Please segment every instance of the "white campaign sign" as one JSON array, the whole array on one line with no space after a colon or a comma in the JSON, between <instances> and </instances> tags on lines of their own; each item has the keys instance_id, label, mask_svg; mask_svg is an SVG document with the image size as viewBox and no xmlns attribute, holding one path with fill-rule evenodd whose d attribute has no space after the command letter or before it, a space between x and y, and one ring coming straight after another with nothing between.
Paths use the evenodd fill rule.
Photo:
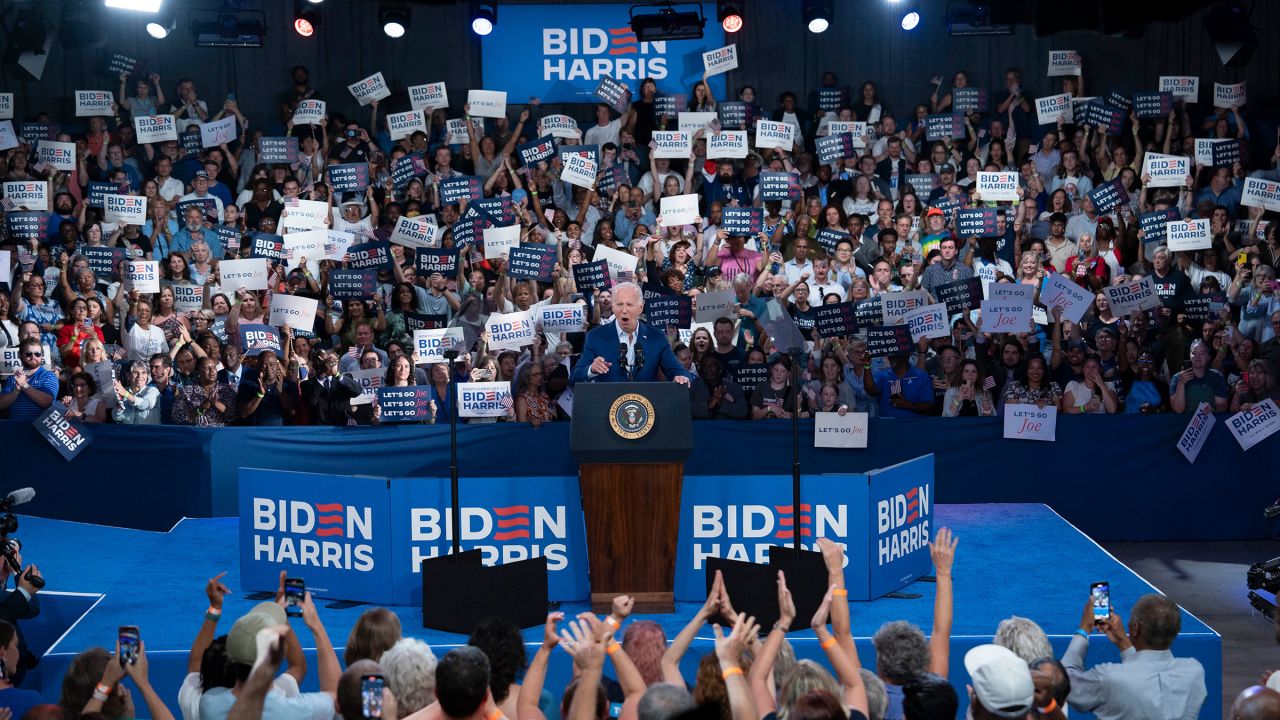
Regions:
<instances>
[{"instance_id":1,"label":"white campaign sign","mask_svg":"<svg viewBox=\"0 0 1280 720\"><path fill-rule=\"evenodd\" d=\"M0 119L12 119L14 110L14 93L0 93Z\"/></svg>"},{"instance_id":2,"label":"white campaign sign","mask_svg":"<svg viewBox=\"0 0 1280 720\"><path fill-rule=\"evenodd\" d=\"M139 145L168 141L178 141L175 119L173 115L137 115L134 119L135 134Z\"/></svg>"},{"instance_id":3,"label":"white campaign sign","mask_svg":"<svg viewBox=\"0 0 1280 720\"><path fill-rule=\"evenodd\" d=\"M986 172L980 171L977 175L977 190L983 202L1000 202L1004 201L1013 202L1018 201L1019 177L1018 172Z\"/></svg>"},{"instance_id":4,"label":"white campaign sign","mask_svg":"<svg viewBox=\"0 0 1280 720\"><path fill-rule=\"evenodd\" d=\"M1057 409L1052 405L1048 405L1042 409L1033 404L1012 404L1005 404L1003 437L1007 439L1037 440L1053 442L1056 438L1056 429Z\"/></svg>"},{"instance_id":5,"label":"white campaign sign","mask_svg":"<svg viewBox=\"0 0 1280 720\"><path fill-rule=\"evenodd\" d=\"M1191 173L1191 158L1150 152L1144 155L1142 174L1149 176L1148 187L1179 187L1184 185L1187 178Z\"/></svg>"},{"instance_id":6,"label":"white campaign sign","mask_svg":"<svg viewBox=\"0 0 1280 720\"><path fill-rule=\"evenodd\" d=\"M1072 96L1069 92L1061 94L1038 98L1036 100L1038 124L1043 125L1056 124L1060 118L1069 123L1072 119L1071 115L1072 109L1071 100Z\"/></svg>"},{"instance_id":7,"label":"white campaign sign","mask_svg":"<svg viewBox=\"0 0 1280 720\"><path fill-rule=\"evenodd\" d=\"M47 211L49 207L49 182L44 180L26 180L22 181L3 182L3 196L12 203L15 208L23 208L34 211Z\"/></svg>"},{"instance_id":8,"label":"white campaign sign","mask_svg":"<svg viewBox=\"0 0 1280 720\"><path fill-rule=\"evenodd\" d=\"M338 262L345 262L348 248L355 243L355 237L354 233L329 229L326 233L325 259L332 260Z\"/></svg>"},{"instance_id":9,"label":"white campaign sign","mask_svg":"<svg viewBox=\"0 0 1280 720\"><path fill-rule=\"evenodd\" d=\"M1178 450L1182 453L1189 463L1194 464L1210 433L1217 421L1208 402L1203 402L1199 405L1177 443Z\"/></svg>"},{"instance_id":10,"label":"white campaign sign","mask_svg":"<svg viewBox=\"0 0 1280 720\"><path fill-rule=\"evenodd\" d=\"M57 170L70 172L76 169L76 144L71 142L41 141L37 147L37 159L46 162L52 167ZM0 140L3 136L3 123L0 123ZM0 141L0 150L4 149L4 144Z\"/></svg>"},{"instance_id":11,"label":"white campaign sign","mask_svg":"<svg viewBox=\"0 0 1280 720\"><path fill-rule=\"evenodd\" d=\"M723 131L719 133L710 135L707 140L707 151L706 155L709 160L722 158L741 159L746 157L748 150L748 139L746 131Z\"/></svg>"},{"instance_id":12,"label":"white campaign sign","mask_svg":"<svg viewBox=\"0 0 1280 720\"><path fill-rule=\"evenodd\" d=\"M1195 138L1195 146L1194 157L1196 164L1210 167L1213 163L1212 149L1215 144L1222 142L1234 142L1235 138L1229 139Z\"/></svg>"},{"instance_id":13,"label":"white campaign sign","mask_svg":"<svg viewBox=\"0 0 1280 720\"><path fill-rule=\"evenodd\" d=\"M1032 304L1028 298L1002 298L982 300L980 308L980 328L982 332L991 334L998 333L1017 333L1028 332L1032 326ZM993 292L1001 284L991 284L990 288Z\"/></svg>"},{"instance_id":14,"label":"white campaign sign","mask_svg":"<svg viewBox=\"0 0 1280 720\"><path fill-rule=\"evenodd\" d=\"M1159 76L1159 92L1170 92L1174 100L1182 99L1190 103L1198 102L1199 76Z\"/></svg>"},{"instance_id":15,"label":"white campaign sign","mask_svg":"<svg viewBox=\"0 0 1280 720\"><path fill-rule=\"evenodd\" d=\"M758 149L769 148L777 148L790 151L794 144L794 126L788 123L765 120L757 120L755 144Z\"/></svg>"},{"instance_id":16,"label":"white campaign sign","mask_svg":"<svg viewBox=\"0 0 1280 720\"><path fill-rule=\"evenodd\" d=\"M396 140L409 136L418 131L427 132L426 122L422 111L413 110L406 112L388 114L386 119L390 138Z\"/></svg>"},{"instance_id":17,"label":"white campaign sign","mask_svg":"<svg viewBox=\"0 0 1280 720\"><path fill-rule=\"evenodd\" d=\"M502 118L506 116L507 95L506 91L496 91L473 89L468 91L468 102L470 106L470 114L474 117Z\"/></svg>"},{"instance_id":18,"label":"white campaign sign","mask_svg":"<svg viewBox=\"0 0 1280 720\"><path fill-rule=\"evenodd\" d=\"M75 116L80 117L97 116L110 117L116 114L112 107L115 103L112 92L95 90L75 90Z\"/></svg>"},{"instance_id":19,"label":"white campaign sign","mask_svg":"<svg viewBox=\"0 0 1280 720\"><path fill-rule=\"evenodd\" d=\"M737 303L735 290L730 289L701 293L695 297L695 307L694 322L713 322L717 319L723 317L733 318Z\"/></svg>"},{"instance_id":20,"label":"white campaign sign","mask_svg":"<svg viewBox=\"0 0 1280 720\"><path fill-rule=\"evenodd\" d=\"M306 99L300 101L296 107L294 113L292 120L295 125L314 124L318 124L327 115L327 108L326 101L314 99Z\"/></svg>"},{"instance_id":21,"label":"white campaign sign","mask_svg":"<svg viewBox=\"0 0 1280 720\"><path fill-rule=\"evenodd\" d=\"M315 277L319 277L319 262L325 257L326 251L327 231L323 229L311 229L284 235L281 248L282 258L285 262L287 271L301 266L304 257L307 265L306 269Z\"/></svg>"},{"instance_id":22,"label":"white campaign sign","mask_svg":"<svg viewBox=\"0 0 1280 720\"><path fill-rule=\"evenodd\" d=\"M324 228L329 211L327 202L298 199L286 202L280 216L280 225L285 231Z\"/></svg>"},{"instance_id":23,"label":"white campaign sign","mask_svg":"<svg viewBox=\"0 0 1280 720\"><path fill-rule=\"evenodd\" d=\"M1213 243L1209 218L1202 218L1183 221L1170 221L1166 223L1166 238L1168 248L1173 251L1187 251L1211 248Z\"/></svg>"},{"instance_id":24,"label":"white campaign sign","mask_svg":"<svg viewBox=\"0 0 1280 720\"><path fill-rule=\"evenodd\" d=\"M684 132L688 132L691 136L699 130L710 127L711 123L718 119L718 114L715 112L680 112L677 116L677 129Z\"/></svg>"},{"instance_id":25,"label":"white campaign sign","mask_svg":"<svg viewBox=\"0 0 1280 720\"><path fill-rule=\"evenodd\" d=\"M146 198L142 196L113 194L105 194L104 199L104 218L107 222L120 224L143 225L147 222Z\"/></svg>"},{"instance_id":26,"label":"white campaign sign","mask_svg":"<svg viewBox=\"0 0 1280 720\"><path fill-rule=\"evenodd\" d=\"M8 348L0 348L0 375L7 376L12 375L22 366L18 347L10 347Z\"/></svg>"},{"instance_id":27,"label":"white campaign sign","mask_svg":"<svg viewBox=\"0 0 1280 720\"><path fill-rule=\"evenodd\" d=\"M686 159L692 154L692 146L693 142L692 133L681 131L654 131L652 134L654 146L653 158Z\"/></svg>"},{"instance_id":28,"label":"white campaign sign","mask_svg":"<svg viewBox=\"0 0 1280 720\"><path fill-rule=\"evenodd\" d=\"M862 449L868 447L868 436L869 422L867 413L847 412L843 417L836 412L818 412L814 414L815 422L814 446L818 447Z\"/></svg>"},{"instance_id":29,"label":"white campaign sign","mask_svg":"<svg viewBox=\"0 0 1280 720\"><path fill-rule=\"evenodd\" d=\"M423 329L413 331L414 348L411 359L416 365L441 363L446 362L443 353L464 341L462 328L458 327L451 328Z\"/></svg>"},{"instance_id":30,"label":"white campaign sign","mask_svg":"<svg viewBox=\"0 0 1280 720\"><path fill-rule=\"evenodd\" d=\"M459 386L460 390L458 404L460 417L507 417L507 407L514 402L510 381L491 382L466 383Z\"/></svg>"},{"instance_id":31,"label":"white campaign sign","mask_svg":"<svg viewBox=\"0 0 1280 720\"><path fill-rule=\"evenodd\" d=\"M238 260L224 260L219 263L220 286L222 290L230 295L234 295L236 290L242 288L253 291L267 289L268 281L268 262L266 258L250 258Z\"/></svg>"},{"instance_id":32,"label":"white campaign sign","mask_svg":"<svg viewBox=\"0 0 1280 720\"><path fill-rule=\"evenodd\" d=\"M1256 177L1245 177L1240 204L1251 207L1258 207L1274 211L1280 211L1280 183Z\"/></svg>"},{"instance_id":33,"label":"white campaign sign","mask_svg":"<svg viewBox=\"0 0 1280 720\"><path fill-rule=\"evenodd\" d=\"M1267 399L1254 405L1250 410L1240 412L1227 418L1227 426L1243 450L1247 451L1280 429L1280 411L1273 399Z\"/></svg>"},{"instance_id":34,"label":"white campaign sign","mask_svg":"<svg viewBox=\"0 0 1280 720\"><path fill-rule=\"evenodd\" d=\"M408 87L411 109L417 111L447 108L449 104L446 82L433 83L413 86Z\"/></svg>"},{"instance_id":35,"label":"white campaign sign","mask_svg":"<svg viewBox=\"0 0 1280 720\"><path fill-rule=\"evenodd\" d=\"M384 368L372 368L355 370L348 373L357 383L361 387L362 393L350 401L350 406L372 404L377 397L377 389L383 386L386 372Z\"/></svg>"},{"instance_id":36,"label":"white campaign sign","mask_svg":"<svg viewBox=\"0 0 1280 720\"><path fill-rule=\"evenodd\" d=\"M0 120L0 151L7 150L18 146L18 140L11 119ZM75 170L75 158L74 153L71 154L70 169ZM68 143L72 145L74 151L74 144Z\"/></svg>"},{"instance_id":37,"label":"white campaign sign","mask_svg":"<svg viewBox=\"0 0 1280 720\"><path fill-rule=\"evenodd\" d=\"M593 260L597 261L602 260L606 261L612 279L617 280L620 273L635 272L637 265L637 257L626 252L603 245L594 248Z\"/></svg>"},{"instance_id":38,"label":"white campaign sign","mask_svg":"<svg viewBox=\"0 0 1280 720\"><path fill-rule=\"evenodd\" d=\"M317 307L317 299L309 298L281 293L274 293L271 300L270 324L275 327L288 326L296 330L312 331Z\"/></svg>"},{"instance_id":39,"label":"white campaign sign","mask_svg":"<svg viewBox=\"0 0 1280 720\"><path fill-rule=\"evenodd\" d=\"M511 249L519 244L521 227L516 225L485 228L483 231L484 259L504 258Z\"/></svg>"},{"instance_id":40,"label":"white campaign sign","mask_svg":"<svg viewBox=\"0 0 1280 720\"><path fill-rule=\"evenodd\" d=\"M1094 294L1071 281L1059 273L1052 273L1047 278L1041 293L1041 301L1051 312L1054 307L1062 307L1062 317L1074 323L1078 323L1089 310L1094 299Z\"/></svg>"},{"instance_id":41,"label":"white campaign sign","mask_svg":"<svg viewBox=\"0 0 1280 720\"><path fill-rule=\"evenodd\" d=\"M174 295L174 310L181 313L197 311L203 308L203 286L186 283L176 283L171 285Z\"/></svg>"},{"instance_id":42,"label":"white campaign sign","mask_svg":"<svg viewBox=\"0 0 1280 720\"><path fill-rule=\"evenodd\" d=\"M391 93L380 71L373 75L348 86L349 91L362 107L375 100L380 100L390 96Z\"/></svg>"},{"instance_id":43,"label":"white campaign sign","mask_svg":"<svg viewBox=\"0 0 1280 720\"><path fill-rule=\"evenodd\" d=\"M544 332L556 333L567 332L581 332L586 321L585 316L585 305L577 303L548 304L541 308L538 320L541 324Z\"/></svg>"},{"instance_id":44,"label":"white campaign sign","mask_svg":"<svg viewBox=\"0 0 1280 720\"><path fill-rule=\"evenodd\" d=\"M438 226L430 222L427 216L421 216L413 218L401 215L389 239L392 243L414 248L437 248L440 244L440 232Z\"/></svg>"},{"instance_id":45,"label":"white campaign sign","mask_svg":"<svg viewBox=\"0 0 1280 720\"><path fill-rule=\"evenodd\" d=\"M539 120L538 131L539 136L550 135L554 137L576 139L581 137L582 133L574 119L566 115L557 114L545 116Z\"/></svg>"},{"instance_id":46,"label":"white campaign sign","mask_svg":"<svg viewBox=\"0 0 1280 720\"><path fill-rule=\"evenodd\" d=\"M1113 315L1120 317L1128 316L1133 312L1140 310L1151 309L1161 306L1161 301L1155 290L1151 277L1147 276L1139 280L1119 285L1107 286L1103 288L1103 293L1107 296Z\"/></svg>"},{"instance_id":47,"label":"white campaign sign","mask_svg":"<svg viewBox=\"0 0 1280 720\"><path fill-rule=\"evenodd\" d=\"M944 303L923 306L911 311L905 316L906 324L911 333L913 342L917 342L922 338L941 338L950 336L947 307Z\"/></svg>"},{"instance_id":48,"label":"white campaign sign","mask_svg":"<svg viewBox=\"0 0 1280 720\"><path fill-rule=\"evenodd\" d=\"M663 227L669 228L673 226L695 223L700 217L698 206L699 195L695 194L679 195L662 197L660 205L660 211Z\"/></svg>"},{"instance_id":49,"label":"white campaign sign","mask_svg":"<svg viewBox=\"0 0 1280 720\"><path fill-rule=\"evenodd\" d=\"M230 115L223 119L201 124L200 129L202 148L210 148L233 142L236 138L238 133L238 121L236 116Z\"/></svg>"},{"instance_id":50,"label":"white campaign sign","mask_svg":"<svg viewBox=\"0 0 1280 720\"><path fill-rule=\"evenodd\" d=\"M489 334L488 347L493 350L517 350L532 343L535 333L535 326L531 310L506 314L500 313L494 313L490 315L486 324L486 329Z\"/></svg>"},{"instance_id":51,"label":"white campaign sign","mask_svg":"<svg viewBox=\"0 0 1280 720\"><path fill-rule=\"evenodd\" d=\"M882 321L884 325L898 325L905 324L907 316L913 311L929 304L929 296L926 290L913 290L911 291L888 292L881 294L881 300Z\"/></svg>"},{"instance_id":52,"label":"white campaign sign","mask_svg":"<svg viewBox=\"0 0 1280 720\"><path fill-rule=\"evenodd\" d=\"M1247 103L1245 83L1229 84L1223 84L1214 82L1214 108L1232 109L1241 107Z\"/></svg>"},{"instance_id":53,"label":"white campaign sign","mask_svg":"<svg viewBox=\"0 0 1280 720\"><path fill-rule=\"evenodd\" d=\"M151 294L160 292L159 277L159 263L155 261L131 261L127 263L125 280L127 289L136 289L141 294Z\"/></svg>"},{"instance_id":54,"label":"white campaign sign","mask_svg":"<svg viewBox=\"0 0 1280 720\"><path fill-rule=\"evenodd\" d=\"M563 163L561 173L561 179L565 182L577 186L589 189L594 187L597 177L597 163L595 159L582 154L574 153L569 153L563 156Z\"/></svg>"},{"instance_id":55,"label":"white campaign sign","mask_svg":"<svg viewBox=\"0 0 1280 720\"><path fill-rule=\"evenodd\" d=\"M724 47L702 53L705 75L711 76L723 73L738 67L738 55L735 43Z\"/></svg>"},{"instance_id":56,"label":"white campaign sign","mask_svg":"<svg viewBox=\"0 0 1280 720\"><path fill-rule=\"evenodd\" d=\"M1047 77L1081 75L1082 64L1079 54L1075 50L1057 50L1049 52Z\"/></svg>"}]
</instances>

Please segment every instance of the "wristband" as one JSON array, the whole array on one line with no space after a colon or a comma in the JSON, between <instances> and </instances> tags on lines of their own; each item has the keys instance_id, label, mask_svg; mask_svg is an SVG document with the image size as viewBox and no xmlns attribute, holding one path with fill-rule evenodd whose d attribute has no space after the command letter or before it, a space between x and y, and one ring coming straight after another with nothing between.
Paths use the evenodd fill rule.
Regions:
<instances>
[{"instance_id":1,"label":"wristband","mask_svg":"<svg viewBox=\"0 0 1280 720\"><path fill-rule=\"evenodd\" d=\"M820 647L824 650L828 650L835 646L837 642L834 636L830 636L826 641L821 642Z\"/></svg>"},{"instance_id":2,"label":"wristband","mask_svg":"<svg viewBox=\"0 0 1280 720\"><path fill-rule=\"evenodd\" d=\"M848 597L848 590L845 588L834 588L832 592L833 597Z\"/></svg>"},{"instance_id":3,"label":"wristband","mask_svg":"<svg viewBox=\"0 0 1280 720\"><path fill-rule=\"evenodd\" d=\"M205 616L206 620L210 620L216 622L220 619L222 613L221 610L210 606L206 611Z\"/></svg>"},{"instance_id":4,"label":"wristband","mask_svg":"<svg viewBox=\"0 0 1280 720\"><path fill-rule=\"evenodd\" d=\"M486 720L500 720L504 717L501 709L496 709L490 713L486 716Z\"/></svg>"},{"instance_id":5,"label":"wristband","mask_svg":"<svg viewBox=\"0 0 1280 720\"><path fill-rule=\"evenodd\" d=\"M1042 708L1038 708L1039 712L1044 715L1050 714L1056 711L1059 707L1057 703L1056 699L1051 698L1050 703L1046 706Z\"/></svg>"},{"instance_id":6,"label":"wristband","mask_svg":"<svg viewBox=\"0 0 1280 720\"><path fill-rule=\"evenodd\" d=\"M620 627L619 621L615 620L612 615L605 617L604 622L616 629Z\"/></svg>"},{"instance_id":7,"label":"wristband","mask_svg":"<svg viewBox=\"0 0 1280 720\"><path fill-rule=\"evenodd\" d=\"M611 642L606 648L606 654L610 656L621 649L620 643L615 642Z\"/></svg>"},{"instance_id":8,"label":"wristband","mask_svg":"<svg viewBox=\"0 0 1280 720\"><path fill-rule=\"evenodd\" d=\"M265 397L265 392L261 392L261 391L257 393L257 397L260 399Z\"/></svg>"},{"instance_id":9,"label":"wristband","mask_svg":"<svg viewBox=\"0 0 1280 720\"><path fill-rule=\"evenodd\" d=\"M1076 629L1075 633L1087 641L1089 640L1089 634L1085 630L1081 629Z\"/></svg>"},{"instance_id":10,"label":"wristband","mask_svg":"<svg viewBox=\"0 0 1280 720\"><path fill-rule=\"evenodd\" d=\"M722 672L722 677L725 681L730 677L736 675L744 675L744 672L741 667L734 666L726 669Z\"/></svg>"},{"instance_id":11,"label":"wristband","mask_svg":"<svg viewBox=\"0 0 1280 720\"><path fill-rule=\"evenodd\" d=\"M113 688L105 683L100 682L96 686L94 691L95 695L97 694L101 694L108 697L111 693Z\"/></svg>"},{"instance_id":12,"label":"wristband","mask_svg":"<svg viewBox=\"0 0 1280 720\"><path fill-rule=\"evenodd\" d=\"M108 702L109 696L104 694L99 691L95 689L95 690L92 694L92 699L96 700L103 703Z\"/></svg>"}]
</instances>

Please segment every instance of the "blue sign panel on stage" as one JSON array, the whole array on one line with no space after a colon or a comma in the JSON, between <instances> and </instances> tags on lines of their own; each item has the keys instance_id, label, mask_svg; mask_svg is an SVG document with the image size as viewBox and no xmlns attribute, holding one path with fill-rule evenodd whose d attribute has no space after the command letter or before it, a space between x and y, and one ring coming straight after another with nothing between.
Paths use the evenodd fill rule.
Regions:
<instances>
[{"instance_id":1,"label":"blue sign panel on stage","mask_svg":"<svg viewBox=\"0 0 1280 720\"><path fill-rule=\"evenodd\" d=\"M894 591L931 572L932 563L928 545L933 533L934 457L929 455L886 468L872 471L866 475L869 498L867 509L869 514L868 596L875 598Z\"/></svg>"},{"instance_id":2,"label":"blue sign panel on stage","mask_svg":"<svg viewBox=\"0 0 1280 720\"><path fill-rule=\"evenodd\" d=\"M660 94L685 93L702 77L704 69L702 53L724 47L724 31L716 20L716 3L702 3L702 11L707 20L701 40L639 42L631 29L627 4L563 4L503 5L501 20L482 41L484 89L507 92L511 103L521 103L534 96L546 103L575 103L598 102L595 91L606 76L630 88L634 98L639 96L639 80L652 76ZM724 74L708 78L715 97L726 100Z\"/></svg>"}]
</instances>

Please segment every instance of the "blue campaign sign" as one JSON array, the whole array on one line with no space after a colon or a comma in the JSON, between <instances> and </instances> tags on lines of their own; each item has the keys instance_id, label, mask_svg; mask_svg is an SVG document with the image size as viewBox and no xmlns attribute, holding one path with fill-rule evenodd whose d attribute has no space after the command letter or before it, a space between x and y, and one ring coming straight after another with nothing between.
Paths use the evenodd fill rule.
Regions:
<instances>
[{"instance_id":1,"label":"blue campaign sign","mask_svg":"<svg viewBox=\"0 0 1280 720\"><path fill-rule=\"evenodd\" d=\"M934 456L930 454L886 468L870 471L867 475L869 540L867 570L867 597L876 598L897 590L931 572L932 564L928 544L935 530L933 523L934 497ZM854 591L850 580L851 597Z\"/></svg>"},{"instance_id":2,"label":"blue campaign sign","mask_svg":"<svg viewBox=\"0 0 1280 720\"><path fill-rule=\"evenodd\" d=\"M480 549L485 565L545 556L548 561L548 599L560 601L583 601L589 597L585 529L577 480L573 477L510 478L506 477L467 477L460 487L462 532L460 542L462 550ZM395 604L421 604L421 560L449 553L453 541L448 479L444 478L412 478L392 481L395 543L393 547Z\"/></svg>"},{"instance_id":3,"label":"blue campaign sign","mask_svg":"<svg viewBox=\"0 0 1280 720\"><path fill-rule=\"evenodd\" d=\"M716 3L701 3L702 13L707 19L702 40L639 42L631 29L627 4L552 4L504 5L502 20L482 42L483 88L506 91L513 98L538 97L545 103L596 103L595 91L604 77L612 77L637 95L641 78L653 77L661 94L686 93L703 75L702 53L725 46L724 31L716 20ZM708 78L715 97L726 98L724 74Z\"/></svg>"},{"instance_id":4,"label":"blue campaign sign","mask_svg":"<svg viewBox=\"0 0 1280 720\"><path fill-rule=\"evenodd\" d=\"M314 596L375 603L389 603L392 589L392 554L391 492L385 478L303 473L241 468L239 478L240 557L242 586L246 590L269 591L276 589L281 569L290 577L301 578Z\"/></svg>"}]
</instances>

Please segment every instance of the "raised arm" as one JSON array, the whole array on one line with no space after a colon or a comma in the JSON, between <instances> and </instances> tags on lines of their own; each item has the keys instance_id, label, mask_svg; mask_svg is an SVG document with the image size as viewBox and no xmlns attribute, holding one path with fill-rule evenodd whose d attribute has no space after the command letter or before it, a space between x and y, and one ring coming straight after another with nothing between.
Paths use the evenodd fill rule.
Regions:
<instances>
[{"instance_id":1,"label":"raised arm","mask_svg":"<svg viewBox=\"0 0 1280 720\"><path fill-rule=\"evenodd\" d=\"M226 575L226 570L207 581L206 592L209 602L209 607L205 614L203 622L190 650L188 660L187 672L198 672L201 667L203 653L211 644L216 634L217 624L220 618L223 604L223 597L231 592L221 581L222 577Z\"/></svg>"},{"instance_id":2,"label":"raised arm","mask_svg":"<svg viewBox=\"0 0 1280 720\"><path fill-rule=\"evenodd\" d=\"M861 666L855 649L851 655L846 653L839 641L827 630L826 621L833 601L836 588L832 586L828 590L812 620L811 625L841 684L843 706L854 709L866 716L868 712L866 692L861 676Z\"/></svg>"},{"instance_id":3,"label":"raised arm","mask_svg":"<svg viewBox=\"0 0 1280 720\"><path fill-rule=\"evenodd\" d=\"M664 681L683 686L684 682L679 667L680 661L700 629L718 611L720 593L723 583L723 576L717 571L712 587L703 605L689 622L673 640L670 646L663 655L660 664Z\"/></svg>"},{"instance_id":4,"label":"raised arm","mask_svg":"<svg viewBox=\"0 0 1280 720\"><path fill-rule=\"evenodd\" d=\"M784 573L780 570L777 574L777 586L779 618L771 630L753 664L748 678L758 717L763 718L776 710L776 699L774 691L770 684L777 655L795 618L795 606L790 592L787 586Z\"/></svg>"},{"instance_id":5,"label":"raised arm","mask_svg":"<svg viewBox=\"0 0 1280 720\"><path fill-rule=\"evenodd\" d=\"M544 627L543 641L526 671L517 702L517 717L512 720L545 720L545 716L538 705L544 684L552 650L560 643L557 634L557 623L565 617L561 611L548 614Z\"/></svg>"},{"instance_id":6,"label":"raised arm","mask_svg":"<svg viewBox=\"0 0 1280 720\"><path fill-rule=\"evenodd\" d=\"M741 657L748 644L756 639L758 628L754 618L748 618L745 613L740 613L736 618L732 631L728 637L724 636L721 628L718 624L714 626L715 650L728 696L732 720L758 720L757 710L741 666Z\"/></svg>"},{"instance_id":7,"label":"raised arm","mask_svg":"<svg viewBox=\"0 0 1280 720\"><path fill-rule=\"evenodd\" d=\"M930 638L930 671L944 678L949 676L949 655L953 615L953 598L952 571L956 545L958 541L947 528L941 528L929 546L935 568L936 586L933 627Z\"/></svg>"}]
</instances>

